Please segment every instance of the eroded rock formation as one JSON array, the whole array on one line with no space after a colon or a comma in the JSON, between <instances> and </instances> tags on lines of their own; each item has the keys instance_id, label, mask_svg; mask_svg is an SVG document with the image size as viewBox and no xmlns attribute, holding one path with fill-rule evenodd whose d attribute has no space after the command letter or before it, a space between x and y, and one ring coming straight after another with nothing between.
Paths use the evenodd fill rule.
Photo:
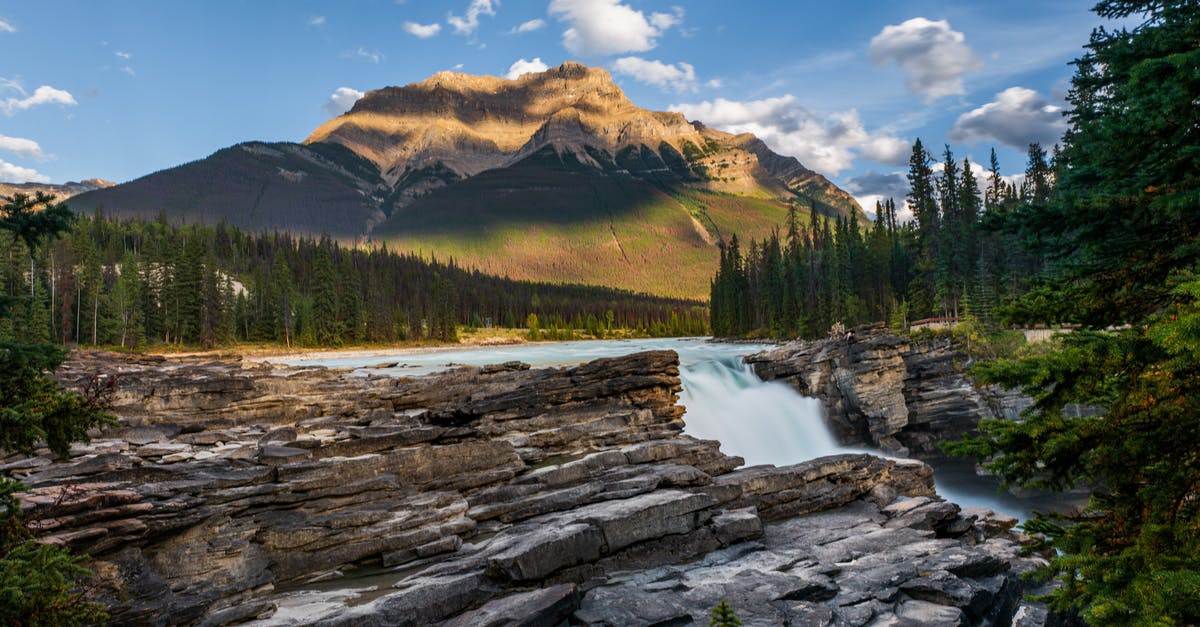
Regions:
<instances>
[{"instance_id":1,"label":"eroded rock formation","mask_svg":"<svg viewBox=\"0 0 1200 627\"><path fill-rule=\"evenodd\" d=\"M922 463L848 454L784 467L740 467L742 459L721 454L716 443L682 435L677 355L656 351L560 369L532 370L520 363L460 368L429 377L396 379L323 369L77 356L62 374L68 381L97 370L119 378L121 428L75 448L69 461L9 456L1 468L32 487L22 499L29 521L47 539L92 555L118 624L223 624L253 620L263 624L398 625L558 624L566 618L590 626L704 622L712 605L728 599L749 624L853 624L900 619L947 624L1004 622L1016 611L1021 571L1030 567L1010 529L1014 521L985 512L965 512L933 495L931 470Z\"/></svg>"},{"instance_id":2,"label":"eroded rock formation","mask_svg":"<svg viewBox=\"0 0 1200 627\"><path fill-rule=\"evenodd\" d=\"M976 386L965 374L970 359L947 339L914 342L880 328L863 327L841 338L791 342L778 348L747 357L747 361L762 379L787 381L802 394L820 399L826 408L826 421L842 444L874 446L888 453L928 459L942 456L938 443L957 440L975 429L982 417L1015 417L1030 401L1014 392Z\"/></svg>"}]
</instances>

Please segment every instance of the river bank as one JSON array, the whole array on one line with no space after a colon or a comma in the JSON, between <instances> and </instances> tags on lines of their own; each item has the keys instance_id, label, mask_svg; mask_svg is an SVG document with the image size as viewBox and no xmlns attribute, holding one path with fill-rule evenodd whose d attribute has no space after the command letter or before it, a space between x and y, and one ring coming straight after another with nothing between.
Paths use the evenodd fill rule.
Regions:
<instances>
[{"instance_id":1,"label":"river bank","mask_svg":"<svg viewBox=\"0 0 1200 627\"><path fill-rule=\"evenodd\" d=\"M792 465L740 468L743 460L720 452L718 443L685 435L678 355L662 350L601 359L565 369L533 369L518 363L461 367L426 377L364 376L318 367L175 359L162 361L79 355L62 373L68 380L97 370L121 380L116 408L123 427L72 450L72 459L61 463L42 457L3 460L3 469L31 485L23 506L43 535L93 556L120 623L230 624L249 619L280 625L293 619L328 624L473 624L499 615L538 616L554 624L566 618L594 625L630 624L630 616L667 620L706 620L707 608L726 598L749 623L777 624L815 619L853 624L904 619L936 623L1005 621L1017 611L1021 573L1039 562L1021 556L1020 538L1009 530L1015 521L983 511L964 511L933 496L931 471L922 463L845 454ZM357 593L353 573L370 568L394 569L388 584ZM342 600L332 601L304 581L344 579Z\"/></svg>"}]
</instances>

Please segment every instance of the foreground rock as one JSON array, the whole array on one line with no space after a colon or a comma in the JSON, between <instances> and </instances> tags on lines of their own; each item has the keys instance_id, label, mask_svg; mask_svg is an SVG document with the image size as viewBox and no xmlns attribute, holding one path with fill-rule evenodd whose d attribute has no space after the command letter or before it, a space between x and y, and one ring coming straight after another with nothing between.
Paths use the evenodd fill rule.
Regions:
<instances>
[{"instance_id":1,"label":"foreground rock","mask_svg":"<svg viewBox=\"0 0 1200 627\"><path fill-rule=\"evenodd\" d=\"M748 624L865 624L872 621L951 624L1007 622L1017 608L1024 561L1009 521L983 512L965 513L933 496L931 471L922 463L848 454L784 467L737 468L743 460L720 453L717 443L683 436L676 354L656 351L562 369L532 370L521 364L461 368L428 377L395 379L329 370L80 356L63 373L68 381L96 370L119 378L121 428L73 450L71 460L7 457L2 468L31 486L22 505L42 536L93 556L117 624L358 624L556 625L566 620L597 626L701 622L720 599L729 601Z\"/></svg>"}]
</instances>

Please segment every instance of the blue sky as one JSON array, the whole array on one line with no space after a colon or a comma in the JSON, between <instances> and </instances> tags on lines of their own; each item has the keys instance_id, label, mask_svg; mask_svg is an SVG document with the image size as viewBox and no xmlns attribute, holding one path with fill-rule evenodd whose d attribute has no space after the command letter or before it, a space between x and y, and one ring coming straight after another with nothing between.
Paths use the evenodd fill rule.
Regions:
<instances>
[{"instance_id":1,"label":"blue sky","mask_svg":"<svg viewBox=\"0 0 1200 627\"><path fill-rule=\"evenodd\" d=\"M300 141L362 91L419 81L440 70L497 75L575 60L609 69L634 103L650 109L675 109L718 128L755 132L779 152L792 155L870 204L876 195L903 195L903 172L913 138L938 151L949 142L958 156L984 163L994 145L1008 174L1022 170L1028 141L1053 142L1063 128L1060 114L1074 59L1100 19L1089 12L1090 2L1012 0L1008 2L833 2L729 0L357 0L353 2L242 0L173 1L143 0L0 0L0 181L64 181L96 177L120 182L205 156L224 146L253 139Z\"/></svg>"}]
</instances>

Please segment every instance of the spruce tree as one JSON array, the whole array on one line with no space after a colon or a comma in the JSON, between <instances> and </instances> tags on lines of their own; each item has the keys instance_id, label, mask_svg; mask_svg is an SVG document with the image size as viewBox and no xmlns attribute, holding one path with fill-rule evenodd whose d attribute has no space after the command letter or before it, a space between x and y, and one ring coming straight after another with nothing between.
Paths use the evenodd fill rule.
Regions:
<instances>
[{"instance_id":1,"label":"spruce tree","mask_svg":"<svg viewBox=\"0 0 1200 627\"><path fill-rule=\"evenodd\" d=\"M1063 519L1038 519L1031 528L1046 534L1058 551L1049 570L1064 582L1051 596L1055 609L1081 611L1088 624L1194 624L1200 621L1200 399L1200 171L1197 167L1200 121L1200 8L1194 0L1162 2L1103 1L1094 8L1101 17L1139 25L1135 28L1095 29L1072 79L1068 129L1058 166L1061 177L1052 194L1038 181L1045 155L1031 149L1032 180L1025 193L1034 202L1018 207L1008 219L1011 230L1032 234L1054 270L1042 277L1040 287L1022 303L1028 317L1065 317L1082 328L1061 338L1051 353L993 364L980 372L986 381L1024 389L1036 399L1021 421L989 421L983 434L958 450L996 458L988 466L1009 482L1062 488L1082 483L1095 488L1085 513ZM1072 403L1091 407L1097 412L1082 416L1067 410Z\"/></svg>"},{"instance_id":2,"label":"spruce tree","mask_svg":"<svg viewBox=\"0 0 1200 627\"><path fill-rule=\"evenodd\" d=\"M313 260L312 283L311 290L313 333L317 342L323 346L337 345L341 336L338 317L336 275L330 251L331 243L327 240L323 240L316 248Z\"/></svg>"},{"instance_id":3,"label":"spruce tree","mask_svg":"<svg viewBox=\"0 0 1200 627\"><path fill-rule=\"evenodd\" d=\"M103 395L84 396L66 391L47 375L57 369L64 357L63 352L52 345L0 341L0 451L33 454L42 443L56 455L65 456L72 442L88 440L88 429L109 423L111 419L103 410ZM90 574L64 548L33 542L32 535L22 524L19 504L13 495L24 487L9 478L0 478L0 599L0 622L7 624L76 624L104 619L102 608L85 600L76 586ZM42 240L58 236L69 228L71 220L65 205L53 202L53 197L39 194L34 204L20 194L0 199L0 227L34 251ZM0 318L4 317L16 298L6 295L0 297ZM36 298L36 272L31 278L31 298ZM35 213L36 205L42 205L42 211Z\"/></svg>"}]
</instances>

